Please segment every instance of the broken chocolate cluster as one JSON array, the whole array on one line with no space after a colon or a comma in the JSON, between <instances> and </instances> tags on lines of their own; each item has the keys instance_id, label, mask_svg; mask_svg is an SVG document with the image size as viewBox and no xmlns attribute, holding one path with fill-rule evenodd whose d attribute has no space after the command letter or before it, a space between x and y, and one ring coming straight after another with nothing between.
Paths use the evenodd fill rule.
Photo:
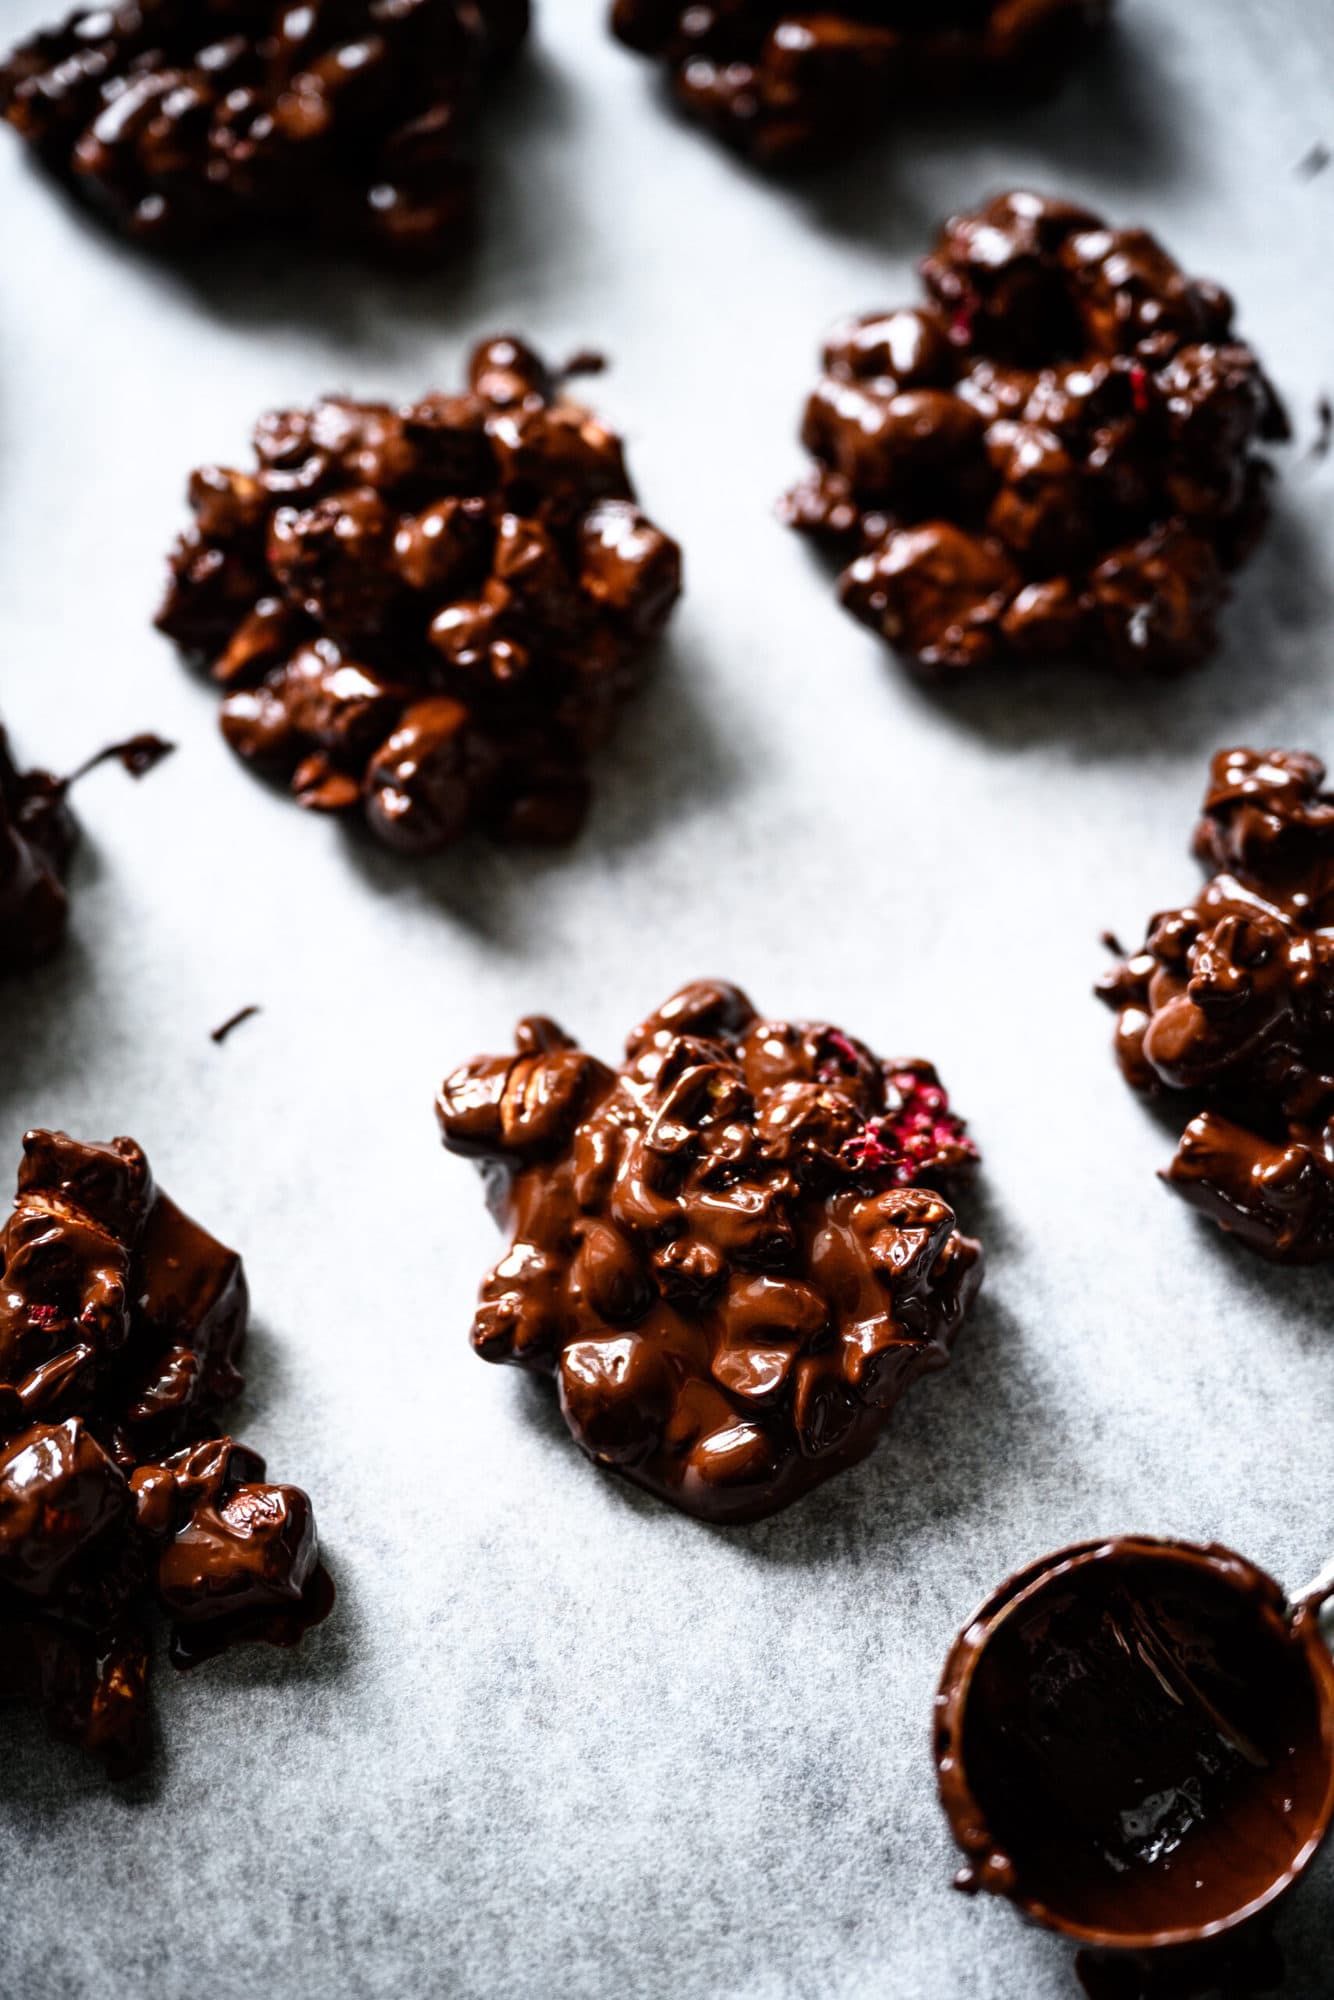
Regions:
<instances>
[{"instance_id":1,"label":"broken chocolate cluster","mask_svg":"<svg viewBox=\"0 0 1334 2000\"><path fill-rule=\"evenodd\" d=\"M838 584L844 605L927 672L955 677L1005 656L1090 661L1125 674L1169 675L1199 662L1213 648L1227 574L1251 552L1267 516L1268 465L1256 445L1288 436L1285 414L1251 349L1232 335L1233 303L1217 285L1187 277L1146 231L1109 229L1092 212L1019 191L950 221L922 268L929 302L916 308L865 316L836 330L824 352L825 375L808 403L801 436L819 465L782 503L783 518L851 559Z\"/></svg>"},{"instance_id":2,"label":"broken chocolate cluster","mask_svg":"<svg viewBox=\"0 0 1334 2000\"><path fill-rule=\"evenodd\" d=\"M888 125L898 109L916 98L944 99L980 92L1011 99L1046 89L1083 53L1106 22L1111 0L897 0L844 0L812 10L792 9L778 0L715 0L715 4L683 4L683 0L612 0L612 30L626 46L664 62L676 99L686 113L764 166L800 165L845 151L869 132Z\"/></svg>"},{"instance_id":3,"label":"broken chocolate cluster","mask_svg":"<svg viewBox=\"0 0 1334 2000\"><path fill-rule=\"evenodd\" d=\"M827 1025L761 1019L737 987L707 981L684 988L631 1034L622 1068L611 1070L543 1017L520 1022L514 1054L477 1058L446 1078L438 1104L447 1147L480 1161L514 1242L484 1285L471 1339L479 1355L554 1376L568 1427L589 1456L704 1519L741 1522L769 1514L870 1451L897 1400L921 1373L943 1366L981 1275L981 1246L958 1232L951 1207L936 1190L969 1170L977 1155L929 1063L881 1061L862 1043Z\"/></svg>"},{"instance_id":4,"label":"broken chocolate cluster","mask_svg":"<svg viewBox=\"0 0 1334 2000\"><path fill-rule=\"evenodd\" d=\"M1192 1114L1165 1178L1187 1201L1274 1262L1307 1263L1334 1258L1334 795L1322 791L1325 767L1309 753L1239 748L1218 752L1193 847L1210 877L1191 904L1155 916L1142 949L1101 980L1098 995L1119 1014L1115 1047L1123 1074L1134 1089L1179 1097Z\"/></svg>"},{"instance_id":5,"label":"broken chocolate cluster","mask_svg":"<svg viewBox=\"0 0 1334 2000\"><path fill-rule=\"evenodd\" d=\"M63 27L33 36L0 65L0 111L57 177L132 235L157 244L186 247L241 228L275 227L412 260L432 260L454 247L470 220L474 197L476 129L486 75L516 50L527 29L527 0L279 0L125 0L71 15Z\"/></svg>"},{"instance_id":6,"label":"broken chocolate cluster","mask_svg":"<svg viewBox=\"0 0 1334 2000\"><path fill-rule=\"evenodd\" d=\"M256 473L205 467L190 483L195 522L178 547L159 625L187 651L207 661L223 690L222 731L239 756L286 781L304 806L363 815L380 840L409 853L436 849L477 825L498 838L561 842L576 832L589 806L588 760L635 681L640 654L665 622L680 590L680 551L636 507L617 435L564 394L537 356L516 340L497 337L474 351L468 391L397 408L335 400L265 418L255 431Z\"/></svg>"},{"instance_id":7,"label":"broken chocolate cluster","mask_svg":"<svg viewBox=\"0 0 1334 2000\"><path fill-rule=\"evenodd\" d=\"M67 803L67 783L42 770L21 772L12 760L5 731L0 727L0 976L28 970L49 958L63 941L68 909L63 877L77 837L77 827Z\"/></svg>"},{"instance_id":8,"label":"broken chocolate cluster","mask_svg":"<svg viewBox=\"0 0 1334 2000\"><path fill-rule=\"evenodd\" d=\"M310 1501L298 1488L267 1484L259 1455L215 1432L222 1412L244 1386L237 1365L246 1331L247 1293L241 1262L155 1188L144 1153L132 1140L82 1145L61 1132L33 1131L26 1135L14 1211L0 1236L0 1695L38 1703L55 1733L102 1757L116 1776L134 1770L148 1750L149 1615L156 1604L172 1620L172 1657L182 1666L246 1638L290 1644L329 1610L333 1589L321 1567Z\"/></svg>"}]
</instances>

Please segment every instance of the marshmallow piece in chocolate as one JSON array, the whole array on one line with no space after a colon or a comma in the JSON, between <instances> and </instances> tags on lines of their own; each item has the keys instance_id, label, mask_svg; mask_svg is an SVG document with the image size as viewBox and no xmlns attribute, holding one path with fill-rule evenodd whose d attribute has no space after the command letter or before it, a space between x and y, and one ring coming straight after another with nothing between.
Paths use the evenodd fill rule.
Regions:
<instances>
[{"instance_id":1,"label":"marshmallow piece in chocolate","mask_svg":"<svg viewBox=\"0 0 1334 2000\"><path fill-rule=\"evenodd\" d=\"M849 150L869 133L888 126L903 103L915 98L943 100L975 93L1006 101L1042 93L1090 49L1108 17L1111 0L932 0L878 0L873 8L837 0L816 10L792 9L779 0L746 0L743 5L699 6L680 0L612 0L611 29L627 47L662 62L677 103L686 114L765 168L800 167Z\"/></svg>"},{"instance_id":2,"label":"marshmallow piece in chocolate","mask_svg":"<svg viewBox=\"0 0 1334 2000\"><path fill-rule=\"evenodd\" d=\"M40 1704L54 1732L101 1756L117 1776L138 1766L148 1749L148 1627L155 1607L173 1620L173 1658L182 1665L246 1638L291 1643L330 1609L333 1589L321 1567L310 1502L299 1489L265 1484L263 1460L214 1431L223 1408L238 1395L248 1302L241 1261L156 1189L143 1151L130 1139L86 1145L58 1131L27 1134L14 1210L0 1235L0 1693Z\"/></svg>"},{"instance_id":3,"label":"marshmallow piece in chocolate","mask_svg":"<svg viewBox=\"0 0 1334 2000\"><path fill-rule=\"evenodd\" d=\"M1334 1815L1334 1667L1318 1618L1334 1580L1324 1575L1291 1604L1273 1579L1230 1549L1127 1536L1078 1544L1031 1565L1000 1586L965 1625L948 1657L936 1699L935 1751L941 1800L965 1862L956 1886L1003 1895L1025 1917L1080 1942L1080 1976L1089 1995L1163 2000L1270 1989L1272 1912L1310 1866Z\"/></svg>"},{"instance_id":4,"label":"marshmallow piece in chocolate","mask_svg":"<svg viewBox=\"0 0 1334 2000\"><path fill-rule=\"evenodd\" d=\"M1178 1194L1252 1249L1275 1262L1312 1263L1334 1258L1334 796L1323 791L1324 766L1307 752L1234 748L1216 754L1193 849L1210 876L1189 905L1154 915L1143 947L1100 980L1097 995L1117 1012L1116 1054L1125 1079L1138 1091L1180 1103L1189 1119L1165 1180Z\"/></svg>"},{"instance_id":5,"label":"marshmallow piece in chocolate","mask_svg":"<svg viewBox=\"0 0 1334 2000\"><path fill-rule=\"evenodd\" d=\"M977 1155L929 1063L881 1061L866 1045L825 1024L763 1020L736 986L701 981L681 990L629 1037L624 1065L612 1071L542 1016L519 1023L514 1054L480 1057L445 1078L438 1105L446 1145L483 1166L498 1218L515 1239L484 1285L471 1339L478 1354L553 1377L568 1427L587 1455L691 1513L714 1521L750 1521L773 1512L870 1451L896 1402L920 1374L943 1366L981 1276L981 1246L961 1233L940 1188L965 1178Z\"/></svg>"},{"instance_id":6,"label":"marshmallow piece in chocolate","mask_svg":"<svg viewBox=\"0 0 1334 2000\"><path fill-rule=\"evenodd\" d=\"M338 399L265 418L256 431L257 472L203 468L190 483L195 522L172 556L172 580L157 622L185 652L207 663L223 691L221 729L238 757L288 784L303 806L363 820L385 845L411 855L439 849L476 827L500 839L553 843L571 839L589 808L588 758L605 739L680 591L681 550L636 507L617 435L566 395L540 358L520 341L501 336L475 349L467 391L397 408Z\"/></svg>"},{"instance_id":7,"label":"marshmallow piece in chocolate","mask_svg":"<svg viewBox=\"0 0 1334 2000\"><path fill-rule=\"evenodd\" d=\"M865 314L835 329L824 348L824 375L808 402L801 436L817 465L780 503L781 517L847 561L838 585L843 604L926 674L952 679L1008 658L1087 662L1124 675L1170 675L1199 663L1213 650L1229 573L1249 555L1267 519L1269 467L1258 446L1288 436L1286 416L1254 353L1234 334L1232 300L1213 282L1188 278L1145 230L1110 228L1093 212L1020 190L950 220L921 268L929 298L919 307Z\"/></svg>"},{"instance_id":8,"label":"marshmallow piece in chocolate","mask_svg":"<svg viewBox=\"0 0 1334 2000\"><path fill-rule=\"evenodd\" d=\"M310 0L292 7L275 0L215 0L202 11L196 0L138 0L74 13L58 28L32 36L0 64L0 112L61 183L131 237L161 248L192 250L220 236L275 230L411 263L436 262L468 236L475 199L477 132L486 82L515 53L528 28L528 0Z\"/></svg>"}]
</instances>

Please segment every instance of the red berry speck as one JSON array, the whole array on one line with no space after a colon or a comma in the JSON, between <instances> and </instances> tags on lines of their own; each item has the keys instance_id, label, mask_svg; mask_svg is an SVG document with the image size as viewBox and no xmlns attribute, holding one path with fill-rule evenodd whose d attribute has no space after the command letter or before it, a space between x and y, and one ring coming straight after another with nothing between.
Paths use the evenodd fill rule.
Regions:
<instances>
[{"instance_id":1,"label":"red berry speck","mask_svg":"<svg viewBox=\"0 0 1334 2000\"><path fill-rule=\"evenodd\" d=\"M1129 374L1133 406L1137 414L1146 414L1149 407L1149 393L1148 374L1146 369L1141 363L1135 363L1130 367Z\"/></svg>"}]
</instances>

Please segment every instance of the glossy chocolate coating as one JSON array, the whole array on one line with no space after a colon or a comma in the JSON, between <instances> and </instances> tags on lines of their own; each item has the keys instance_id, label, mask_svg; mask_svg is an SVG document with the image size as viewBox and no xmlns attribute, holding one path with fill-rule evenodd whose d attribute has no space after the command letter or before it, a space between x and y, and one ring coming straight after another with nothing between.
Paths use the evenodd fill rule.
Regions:
<instances>
[{"instance_id":1,"label":"glossy chocolate coating","mask_svg":"<svg viewBox=\"0 0 1334 2000\"><path fill-rule=\"evenodd\" d=\"M62 879L77 838L77 828L66 801L67 784L44 771L19 772L11 756L5 731L0 727L0 976L26 971L48 959L59 947L65 935L68 906Z\"/></svg>"},{"instance_id":2,"label":"glossy chocolate coating","mask_svg":"<svg viewBox=\"0 0 1334 2000\"><path fill-rule=\"evenodd\" d=\"M133 777L143 776L171 753L175 746L148 732L104 747L65 779L40 770L19 772L10 755L5 731L0 727L0 976L28 971L52 956L64 940L69 904L63 879L79 833L68 804L69 786L102 763L115 759Z\"/></svg>"},{"instance_id":3,"label":"glossy chocolate coating","mask_svg":"<svg viewBox=\"0 0 1334 2000\"><path fill-rule=\"evenodd\" d=\"M257 473L203 468L190 483L195 523L178 545L159 625L188 652L207 661L223 690L222 731L239 757L287 781L303 806L363 817L384 844L414 854L442 847L475 826L503 839L555 842L573 837L588 810L588 755L607 735L620 702L635 684L640 657L680 594L680 550L636 508L617 435L565 395L539 358L519 341L498 336L474 350L466 392L399 408L337 400L264 418L256 430Z\"/></svg>"},{"instance_id":4,"label":"glossy chocolate coating","mask_svg":"<svg viewBox=\"0 0 1334 2000\"><path fill-rule=\"evenodd\" d=\"M0 1235L0 1694L40 1703L54 1732L103 1757L115 1776L134 1770L148 1750L148 1633L154 1605L172 1620L172 1657L182 1665L246 1638L293 1644L333 1603L308 1498L297 1488L265 1483L263 1459L214 1429L244 1384L238 1369L249 1305L241 1262L155 1188L143 1151L130 1139L83 1145L60 1132L32 1131L26 1136L14 1211Z\"/></svg>"},{"instance_id":5,"label":"glossy chocolate coating","mask_svg":"<svg viewBox=\"0 0 1334 2000\"><path fill-rule=\"evenodd\" d=\"M159 246L189 248L224 234L277 229L412 261L437 261L465 236L474 205L476 130L487 73L515 52L527 29L527 0L305 0L120 0L120 4L78 11L57 29L31 37L0 66L0 112L66 186L132 236Z\"/></svg>"},{"instance_id":6,"label":"glossy chocolate coating","mask_svg":"<svg viewBox=\"0 0 1334 2000\"><path fill-rule=\"evenodd\" d=\"M1242 1970L1264 1960L1262 1918L1310 1864L1334 1813L1334 1668L1312 1604L1293 1615L1275 1581L1228 1549L1126 1537L1065 1549L1009 1579L966 1624L948 1659L936 1701L936 1755L941 1798L966 1861L958 1886L1005 1895L1026 1916L1084 1944L1081 1971L1090 1992L1126 1995L1216 1993L1222 1968L1247 1992Z\"/></svg>"},{"instance_id":7,"label":"glossy chocolate coating","mask_svg":"<svg viewBox=\"0 0 1334 2000\"><path fill-rule=\"evenodd\" d=\"M766 168L802 166L846 151L870 132L888 125L902 106L916 98L944 99L977 93L1008 100L1044 91L1089 48L1107 20L1111 0L891 0L845 0L813 10L792 10L780 0L722 0L722 4L684 4L684 0L612 0L612 30L626 46L663 62L677 102L687 114Z\"/></svg>"},{"instance_id":8,"label":"glossy chocolate coating","mask_svg":"<svg viewBox=\"0 0 1334 2000\"><path fill-rule=\"evenodd\" d=\"M438 1104L447 1147L482 1164L498 1218L515 1239L484 1285L471 1339L478 1354L554 1377L568 1427L589 1456L703 1519L746 1522L771 1513L870 1451L897 1400L920 1374L943 1365L981 1276L981 1246L958 1232L953 1211L934 1189L965 1174L977 1156L929 1063L884 1063L863 1044L826 1025L763 1020L737 987L705 981L684 988L629 1036L623 1067L613 1071L542 1017L519 1023L514 1054L479 1057L446 1078Z\"/></svg>"},{"instance_id":9,"label":"glossy chocolate coating","mask_svg":"<svg viewBox=\"0 0 1334 2000\"><path fill-rule=\"evenodd\" d=\"M1181 1196L1262 1255L1279 1262L1308 1263L1334 1258L1334 795L1323 793L1324 766L1309 753L1235 748L1216 754L1193 849L1210 876L1190 905L1154 916L1143 947L1098 982L1097 994L1118 1013L1115 1049L1124 1077L1137 1091L1169 1095L1192 1114L1165 1179Z\"/></svg>"},{"instance_id":10,"label":"glossy chocolate coating","mask_svg":"<svg viewBox=\"0 0 1334 2000\"><path fill-rule=\"evenodd\" d=\"M781 503L781 518L849 560L837 586L844 605L926 673L952 679L1007 657L1087 661L1122 674L1173 675L1211 652L1228 572L1248 555L1266 519L1269 470L1256 445L1288 436L1285 414L1251 350L1232 334L1233 303L1215 284L1188 278L1144 230L1112 230L1087 209L1017 191L949 221L922 270L929 299L923 306L862 316L835 329L824 350L825 374L808 403L801 437L818 465Z\"/></svg>"}]
</instances>

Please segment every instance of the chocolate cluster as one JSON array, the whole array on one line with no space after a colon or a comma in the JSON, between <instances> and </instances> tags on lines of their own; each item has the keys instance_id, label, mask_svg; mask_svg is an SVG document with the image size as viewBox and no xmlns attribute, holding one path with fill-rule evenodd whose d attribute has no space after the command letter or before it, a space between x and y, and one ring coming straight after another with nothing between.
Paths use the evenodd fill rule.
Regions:
<instances>
[{"instance_id":1,"label":"chocolate cluster","mask_svg":"<svg viewBox=\"0 0 1334 2000\"><path fill-rule=\"evenodd\" d=\"M682 989L629 1036L624 1065L613 1071L544 1017L520 1022L513 1054L476 1058L447 1077L438 1100L446 1146L482 1164L498 1218L515 1239L484 1285L471 1339L478 1354L554 1377L567 1425L586 1454L696 1516L738 1522L770 1514L870 1451L897 1400L920 1374L943 1366L981 1275L981 1246L960 1233L941 1188L967 1172L977 1155L929 1063L881 1061L865 1044L828 1025L762 1019L736 986L704 981Z\"/></svg>"},{"instance_id":2,"label":"chocolate cluster","mask_svg":"<svg viewBox=\"0 0 1334 2000\"><path fill-rule=\"evenodd\" d=\"M928 673L952 679L1006 657L1088 661L1125 675L1174 675L1211 652L1228 573L1250 553L1266 520L1269 466L1256 447L1289 435L1284 411L1251 349L1233 336L1233 302L1216 284L1188 278L1145 230L1112 230L1085 208L1016 191L951 220L921 267L928 298L923 306L867 315L837 328L824 351L825 374L808 402L801 436L818 465L781 503L782 518L848 560L838 586L845 607Z\"/></svg>"},{"instance_id":3,"label":"chocolate cluster","mask_svg":"<svg viewBox=\"0 0 1334 2000\"><path fill-rule=\"evenodd\" d=\"M636 507L617 436L565 393L538 357L517 339L492 338L473 352L467 391L397 408L338 399L264 418L255 431L256 472L205 467L190 482L194 524L177 547L159 626L190 654L207 662L223 691L222 732L238 756L286 782L305 807L361 816L388 846L416 854L441 847L475 826L500 839L558 842L573 837L589 807L588 760L636 679L640 658L680 593L681 551Z\"/></svg>"},{"instance_id":4,"label":"chocolate cluster","mask_svg":"<svg viewBox=\"0 0 1334 2000\"><path fill-rule=\"evenodd\" d=\"M199 0L119 0L119 4L77 11L62 27L33 36L0 64L0 112L60 180L135 238L184 249L226 233L274 228L409 260L430 262L453 248L467 228L474 203L476 131L489 72L515 52L527 29L527 0L202 0Z\"/></svg>"},{"instance_id":5,"label":"chocolate cluster","mask_svg":"<svg viewBox=\"0 0 1334 2000\"><path fill-rule=\"evenodd\" d=\"M155 1606L171 1620L173 1660L184 1666L243 1639L291 1643L330 1608L333 1589L321 1567L311 1503L300 1489L265 1483L263 1459L217 1430L222 1413L244 1386L237 1366L246 1330L247 1292L241 1262L155 1188L144 1153L132 1140L83 1145L60 1132L31 1131L26 1136L14 1210L0 1236L0 1695L40 1704L54 1733L101 1757L115 1776L133 1771L148 1748L150 1631Z\"/></svg>"},{"instance_id":6,"label":"chocolate cluster","mask_svg":"<svg viewBox=\"0 0 1334 2000\"><path fill-rule=\"evenodd\" d=\"M1137 1090L1178 1099L1191 1114L1165 1179L1183 1198L1261 1254L1277 1262L1308 1263L1334 1258L1334 795L1323 791L1324 765L1307 753L1237 748L1217 753L1193 848L1210 877L1190 904L1154 916L1143 948L1100 980L1098 995L1118 1013L1115 1049L1125 1079Z\"/></svg>"},{"instance_id":7,"label":"chocolate cluster","mask_svg":"<svg viewBox=\"0 0 1334 2000\"><path fill-rule=\"evenodd\" d=\"M67 804L67 783L42 770L20 771L11 756L5 731L0 727L0 976L29 970L52 956L64 939L68 907L63 877L77 838L77 827Z\"/></svg>"},{"instance_id":8,"label":"chocolate cluster","mask_svg":"<svg viewBox=\"0 0 1334 2000\"><path fill-rule=\"evenodd\" d=\"M886 0L848 0L811 10L793 9L778 0L715 0L715 4L684 4L684 0L612 0L613 33L627 46L664 63L677 101L686 113L763 166L799 166L842 153L916 99L942 100L979 93L1008 100L1046 90L1087 49L1106 22L1111 0Z\"/></svg>"}]
</instances>

